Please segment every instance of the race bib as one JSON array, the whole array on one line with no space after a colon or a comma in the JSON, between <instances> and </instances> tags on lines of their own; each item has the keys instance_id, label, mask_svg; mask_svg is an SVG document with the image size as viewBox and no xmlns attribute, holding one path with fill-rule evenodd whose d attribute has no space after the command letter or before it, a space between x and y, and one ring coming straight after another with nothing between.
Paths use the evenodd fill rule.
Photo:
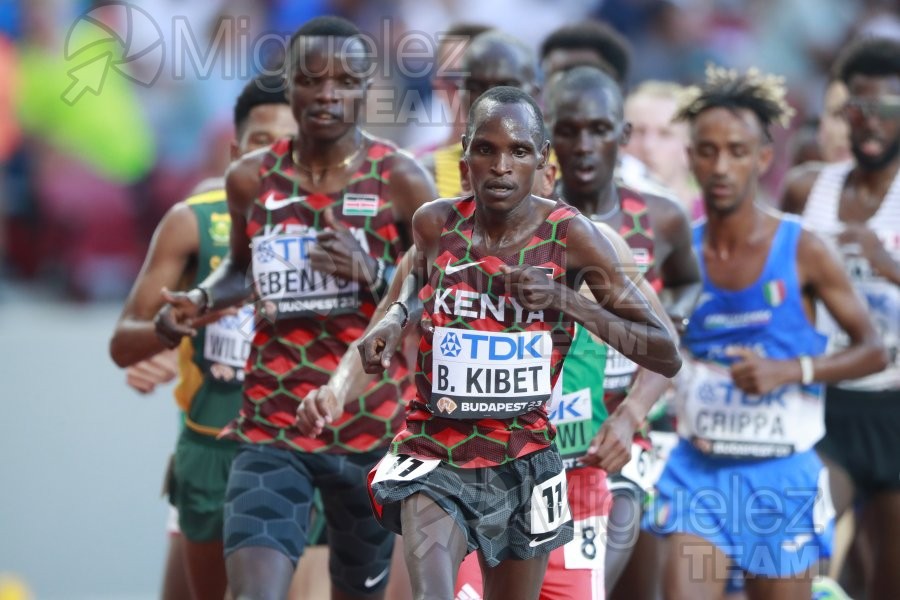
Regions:
<instances>
[{"instance_id":1,"label":"race bib","mask_svg":"<svg viewBox=\"0 0 900 600\"><path fill-rule=\"evenodd\" d=\"M304 226L275 227L271 233L254 237L252 255L253 276L262 316L270 320L355 311L360 305L360 287L358 282L350 281L311 268L309 250L316 242L316 231ZM351 230L367 252L368 246L363 232Z\"/></svg>"},{"instance_id":2,"label":"race bib","mask_svg":"<svg viewBox=\"0 0 900 600\"><path fill-rule=\"evenodd\" d=\"M387 480L400 481L410 481L420 477L434 470L440 463L440 459L423 459L401 454L397 455L387 454L379 463L372 481L373 484Z\"/></svg>"},{"instance_id":3,"label":"race bib","mask_svg":"<svg viewBox=\"0 0 900 600\"><path fill-rule=\"evenodd\" d=\"M592 398L590 388L585 388L575 392L564 394L555 400L549 413L551 422L557 427L555 442L566 467L573 468L577 466L575 459L585 454L593 437Z\"/></svg>"},{"instance_id":4,"label":"race bib","mask_svg":"<svg viewBox=\"0 0 900 600\"><path fill-rule=\"evenodd\" d=\"M535 486L531 496L530 525L530 534L535 535L552 532L571 519L567 490L567 481L564 469L555 476Z\"/></svg>"},{"instance_id":5,"label":"race bib","mask_svg":"<svg viewBox=\"0 0 900 600\"><path fill-rule=\"evenodd\" d=\"M889 364L885 370L860 379L842 382L838 385L844 388L875 391L900 388L900 288L876 273L857 244L839 245L834 241L843 259L846 270L856 290L861 294L867 305L868 313L881 337L883 343L888 352ZM829 352L839 351L851 345L849 336L824 307L820 307L817 325L829 336ZM879 239L894 260L900 262L900 234L881 230L877 232Z\"/></svg>"},{"instance_id":6,"label":"race bib","mask_svg":"<svg viewBox=\"0 0 900 600\"><path fill-rule=\"evenodd\" d=\"M811 448L824 434L824 405L820 386L787 385L763 395L746 394L734 384L727 367L714 363L692 360L690 364L691 376L682 378L679 401L681 408L678 424L679 434L692 442L702 452L709 454L745 458L765 458L782 457Z\"/></svg>"},{"instance_id":7,"label":"race bib","mask_svg":"<svg viewBox=\"0 0 900 600\"><path fill-rule=\"evenodd\" d=\"M552 339L547 331L508 333L500 333L440 327L435 327L432 354L433 364L432 391L428 406L431 412L442 417L455 419L510 418L538 409L551 398L551 367Z\"/></svg>"},{"instance_id":8,"label":"race bib","mask_svg":"<svg viewBox=\"0 0 900 600\"><path fill-rule=\"evenodd\" d=\"M661 471L661 467L657 469L657 461L652 448L648 449L636 443L631 443L631 458L622 470L621 475L637 485L643 490L648 492L651 491Z\"/></svg>"},{"instance_id":9,"label":"race bib","mask_svg":"<svg viewBox=\"0 0 900 600\"><path fill-rule=\"evenodd\" d=\"M580 569L597 570L602 578L604 570L608 517L596 515L574 522L574 539L564 546L564 552L565 568L569 570Z\"/></svg>"},{"instance_id":10,"label":"race bib","mask_svg":"<svg viewBox=\"0 0 900 600\"><path fill-rule=\"evenodd\" d=\"M638 365L626 357L620 352L611 346L608 346L604 374L604 388L607 392L616 391L626 391L630 389L638 369Z\"/></svg>"},{"instance_id":11,"label":"race bib","mask_svg":"<svg viewBox=\"0 0 900 600\"><path fill-rule=\"evenodd\" d=\"M252 306L244 305L236 315L227 315L205 327L203 355L208 371L213 378L220 381L241 383L244 379L244 368L250 352L253 333L254 310Z\"/></svg>"}]
</instances>

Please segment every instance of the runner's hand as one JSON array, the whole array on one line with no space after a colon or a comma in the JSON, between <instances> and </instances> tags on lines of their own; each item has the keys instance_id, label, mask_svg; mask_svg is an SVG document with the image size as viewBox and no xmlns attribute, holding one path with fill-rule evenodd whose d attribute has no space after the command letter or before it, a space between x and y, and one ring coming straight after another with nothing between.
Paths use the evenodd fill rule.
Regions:
<instances>
[{"instance_id":1,"label":"runner's hand","mask_svg":"<svg viewBox=\"0 0 900 600\"><path fill-rule=\"evenodd\" d=\"M726 350L726 355L736 357L737 361L731 365L730 372L735 385L745 393L757 395L765 394L785 384L800 381L800 369L799 362L795 360L776 360L764 358L749 348L743 347L731 347Z\"/></svg>"},{"instance_id":2,"label":"runner's hand","mask_svg":"<svg viewBox=\"0 0 900 600\"><path fill-rule=\"evenodd\" d=\"M557 285L550 279L546 273L534 267L526 265L513 266L501 265L499 270L506 275L506 289L508 294L517 300L525 308L533 311L542 310L552 306L559 297L559 290Z\"/></svg>"},{"instance_id":3,"label":"runner's hand","mask_svg":"<svg viewBox=\"0 0 900 600\"><path fill-rule=\"evenodd\" d=\"M316 437L321 434L325 426L338 419L343 411L343 406L336 396L331 388L326 385L309 392L300 403L296 412L296 426L305 436Z\"/></svg>"},{"instance_id":4,"label":"runner's hand","mask_svg":"<svg viewBox=\"0 0 900 600\"><path fill-rule=\"evenodd\" d=\"M579 459L582 464L601 468L610 473L616 473L622 470L631 459L631 450L632 442L635 432L640 424L640 421L628 412L620 409L609 415L592 441L585 455Z\"/></svg>"},{"instance_id":5,"label":"runner's hand","mask_svg":"<svg viewBox=\"0 0 900 600\"><path fill-rule=\"evenodd\" d=\"M126 383L138 392L146 394L152 392L156 386L170 381L178 374L177 351L169 350L160 353L146 360L134 364L126 369Z\"/></svg>"},{"instance_id":6,"label":"runner's hand","mask_svg":"<svg viewBox=\"0 0 900 600\"><path fill-rule=\"evenodd\" d=\"M317 234L317 242L309 248L310 266L317 271L344 279L368 284L376 270L376 261L363 248L348 228L334 217L332 209L328 207L323 214L323 220L327 228Z\"/></svg>"},{"instance_id":7,"label":"runner's hand","mask_svg":"<svg viewBox=\"0 0 900 600\"><path fill-rule=\"evenodd\" d=\"M163 298L166 302L158 312L154 320L157 337L166 348L174 348L179 345L182 337L196 335L196 331L191 324L192 320L199 316L200 309L188 292L172 292L163 287L162 294Z\"/></svg>"},{"instance_id":8,"label":"runner's hand","mask_svg":"<svg viewBox=\"0 0 900 600\"><path fill-rule=\"evenodd\" d=\"M365 373L377 374L389 367L392 358L398 347L402 334L401 320L390 312L369 332L362 337L358 344L358 348Z\"/></svg>"}]
</instances>

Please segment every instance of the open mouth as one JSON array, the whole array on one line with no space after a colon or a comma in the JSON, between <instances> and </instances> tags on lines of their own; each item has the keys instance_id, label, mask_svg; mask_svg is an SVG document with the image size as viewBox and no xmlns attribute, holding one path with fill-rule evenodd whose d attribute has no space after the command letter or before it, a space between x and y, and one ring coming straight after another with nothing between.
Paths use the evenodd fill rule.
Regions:
<instances>
[{"instance_id":1,"label":"open mouth","mask_svg":"<svg viewBox=\"0 0 900 600\"><path fill-rule=\"evenodd\" d=\"M593 180L596 176L598 168L594 165L585 163L574 166L573 173L578 181L585 182Z\"/></svg>"},{"instance_id":2,"label":"open mouth","mask_svg":"<svg viewBox=\"0 0 900 600\"><path fill-rule=\"evenodd\" d=\"M312 121L319 124L331 124L340 122L340 117L333 113L326 111L316 111L308 113L308 118Z\"/></svg>"},{"instance_id":3,"label":"open mouth","mask_svg":"<svg viewBox=\"0 0 900 600\"><path fill-rule=\"evenodd\" d=\"M885 146L881 141L875 138L867 138L861 142L858 147L863 154L870 156L879 156L884 152Z\"/></svg>"},{"instance_id":4,"label":"open mouth","mask_svg":"<svg viewBox=\"0 0 900 600\"><path fill-rule=\"evenodd\" d=\"M487 183L484 187L484 189L494 196L506 196L512 193L515 187L512 183L504 181L493 181Z\"/></svg>"}]
</instances>

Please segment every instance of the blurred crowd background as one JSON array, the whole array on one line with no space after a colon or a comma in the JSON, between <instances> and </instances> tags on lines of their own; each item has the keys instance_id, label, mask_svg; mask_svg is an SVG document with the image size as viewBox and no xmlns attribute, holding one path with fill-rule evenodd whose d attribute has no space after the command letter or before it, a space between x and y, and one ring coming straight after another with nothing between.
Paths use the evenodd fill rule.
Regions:
<instances>
[{"instance_id":1,"label":"blurred crowd background","mask_svg":"<svg viewBox=\"0 0 900 600\"><path fill-rule=\"evenodd\" d=\"M279 63L283 41L302 22L319 14L337 14L353 20L377 40L380 65L374 88L391 91L394 111L376 108L370 129L407 147L423 147L446 135L439 111L428 112L431 74L426 61L397 69L397 46L408 32L419 32L431 40L455 22L483 23L504 30L537 47L548 33L564 24L594 17L608 22L629 40L634 51L629 87L651 78L689 84L701 79L707 62L742 68L753 66L786 77L796 114L790 131L777 136L779 160L766 180L770 192L775 193L797 147L823 110L822 99L832 60L844 42L862 32L900 36L900 16L893 0L302 0L140 0L134 10L102 8L103 3L71 0L1 0L0 7L0 243L4 277L43 286L57 296L84 301L122 298L128 292L158 218L204 177L222 174L227 165L232 103L246 79ZM103 79L99 95L87 89L72 103L83 82L74 82L72 70L87 60L79 47L104 39L84 37L85 23L107 27L119 58ZM403 101L419 117L391 119Z\"/></svg>"}]
</instances>

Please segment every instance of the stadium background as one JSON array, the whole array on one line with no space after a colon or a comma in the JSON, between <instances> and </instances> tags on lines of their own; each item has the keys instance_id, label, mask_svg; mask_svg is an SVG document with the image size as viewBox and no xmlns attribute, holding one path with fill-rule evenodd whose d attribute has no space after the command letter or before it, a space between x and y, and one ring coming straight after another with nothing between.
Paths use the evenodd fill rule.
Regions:
<instances>
[{"instance_id":1,"label":"stadium background","mask_svg":"<svg viewBox=\"0 0 900 600\"><path fill-rule=\"evenodd\" d=\"M164 554L166 506L159 494L164 465L177 433L177 416L168 387L143 398L125 386L124 377L107 356L107 339L160 216L201 178L222 173L226 163L233 100L247 78L278 61L279 42L310 16L329 13L348 17L377 39L380 65L374 89L389 90L395 102L422 111L412 127L385 117L384 105L369 108L373 131L408 146L423 146L441 139L446 125L428 103L430 74L421 59L396 63L403 37L434 40L437 32L458 21L485 23L509 32L536 46L555 27L589 17L604 18L630 40L634 53L629 84L652 78L688 83L700 80L707 61L742 68L754 65L786 77L797 113L790 133L778 135L778 160L767 179L767 192L775 194L798 141L811 138L811 123L820 112L828 68L841 44L861 32L900 36L900 20L894 3L886 0L355 0L265 0L147 0L97 10L100 3L65 0L0 0L0 339L2 343L0 466L0 600L27 599L22 582L37 599L148 599L156 596Z\"/></svg>"}]
</instances>

